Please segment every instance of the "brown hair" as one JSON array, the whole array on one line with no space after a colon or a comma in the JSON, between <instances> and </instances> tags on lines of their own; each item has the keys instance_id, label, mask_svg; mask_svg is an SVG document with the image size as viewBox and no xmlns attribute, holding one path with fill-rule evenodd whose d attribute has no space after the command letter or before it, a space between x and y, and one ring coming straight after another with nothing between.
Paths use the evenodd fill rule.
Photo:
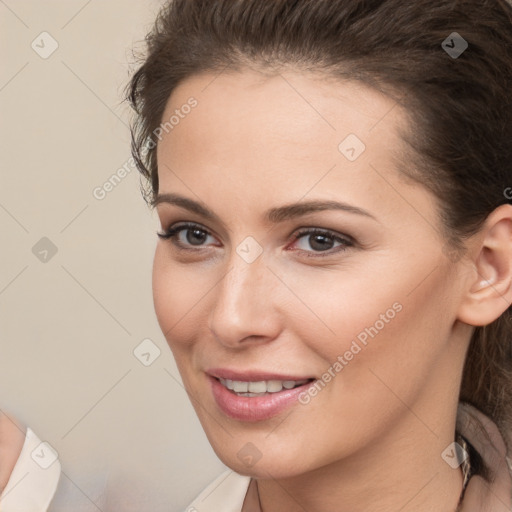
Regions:
<instances>
[{"instance_id":1,"label":"brown hair","mask_svg":"<svg viewBox=\"0 0 512 512\"><path fill-rule=\"evenodd\" d=\"M320 0L173 0L163 6L152 30L146 37L146 55L127 87L127 96L136 114L132 127L132 154L148 188L142 187L145 200L151 203L158 191L155 130L160 125L165 106L172 92L181 81L200 72L230 70L256 65L265 71L277 72L285 66L325 73L331 76L361 81L387 94L403 106L414 128L401 134L407 149L401 160L400 171L435 194L449 250L460 257L464 239L479 231L489 214L502 203L511 203L512 171L512 9L506 0ZM512 408L512 310L510 306L497 320L484 327L476 327L470 343L462 380L460 398L474 405L496 422L511 450ZM460 55L449 54L454 31L467 42L468 48ZM448 47L441 45L447 39Z\"/></svg>"}]
</instances>

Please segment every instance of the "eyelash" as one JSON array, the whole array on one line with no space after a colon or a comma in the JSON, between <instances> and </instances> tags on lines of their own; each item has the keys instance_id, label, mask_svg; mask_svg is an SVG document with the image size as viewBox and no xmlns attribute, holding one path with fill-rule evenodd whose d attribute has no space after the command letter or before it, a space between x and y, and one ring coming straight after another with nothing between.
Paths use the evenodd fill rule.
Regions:
<instances>
[{"instance_id":1,"label":"eyelash","mask_svg":"<svg viewBox=\"0 0 512 512\"><path fill-rule=\"evenodd\" d=\"M326 251L313 251L313 255L310 251L298 250L301 252L305 252L307 257L322 257L331 256L336 253L346 251L349 247L353 247L354 243L350 236L342 237L328 230L316 228L312 228L308 229L303 229L296 233L293 238L294 243L305 235L319 235L326 236L340 242L345 245L337 248L330 249ZM183 245L176 237L179 232L189 229L197 229L209 235L211 235L208 230L204 229L200 225L192 223L182 223L166 230L163 233L157 232L158 237L165 240L171 240L174 245L180 250L189 251L199 251L204 247L199 247L196 249L192 249Z\"/></svg>"}]
</instances>

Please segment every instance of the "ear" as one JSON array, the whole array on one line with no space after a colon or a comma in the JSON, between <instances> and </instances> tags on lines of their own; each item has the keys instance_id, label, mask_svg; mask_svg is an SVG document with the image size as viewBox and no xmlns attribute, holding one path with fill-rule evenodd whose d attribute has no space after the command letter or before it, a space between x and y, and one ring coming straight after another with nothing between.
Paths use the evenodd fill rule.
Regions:
<instances>
[{"instance_id":1,"label":"ear","mask_svg":"<svg viewBox=\"0 0 512 512\"><path fill-rule=\"evenodd\" d=\"M458 319L467 324L475 326L485 326L497 319L512 304L512 205L504 204L495 209L488 217L477 238L479 241L472 251L472 261L474 268L466 281L465 294L458 310Z\"/></svg>"}]
</instances>

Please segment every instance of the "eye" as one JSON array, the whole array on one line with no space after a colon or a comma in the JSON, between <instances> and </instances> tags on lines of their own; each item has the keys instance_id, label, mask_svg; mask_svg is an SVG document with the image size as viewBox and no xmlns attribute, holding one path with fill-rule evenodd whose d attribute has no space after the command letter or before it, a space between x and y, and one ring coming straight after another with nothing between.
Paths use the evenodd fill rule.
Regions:
<instances>
[{"instance_id":1,"label":"eye","mask_svg":"<svg viewBox=\"0 0 512 512\"><path fill-rule=\"evenodd\" d=\"M353 239L347 235L341 236L333 232L327 230L316 228L304 229L294 235L294 243L303 239L306 243L305 246L309 245L313 251L303 247L298 249L302 252L306 253L306 257L321 257L329 255L346 250L354 245ZM164 231L163 233L157 233L158 237L165 240L171 240L174 245L183 250L194 250L194 246L198 249L203 248L205 242L209 237L214 238L206 229L195 223L181 223ZM339 243L337 247L333 244ZM181 235L183 231L184 236Z\"/></svg>"},{"instance_id":2,"label":"eye","mask_svg":"<svg viewBox=\"0 0 512 512\"><path fill-rule=\"evenodd\" d=\"M162 233L157 233L158 237L165 240L172 240L173 243L181 249L189 250L191 245L202 249L202 245L207 238L212 236L209 232L197 224L191 223L182 223L166 230ZM180 236L181 232L185 232L185 236Z\"/></svg>"},{"instance_id":3,"label":"eye","mask_svg":"<svg viewBox=\"0 0 512 512\"><path fill-rule=\"evenodd\" d=\"M306 253L306 257L322 257L325 255L320 253L326 253L325 256L347 250L347 248L355 246L353 240L348 236L340 236L337 234L330 231L316 228L312 229L307 229L299 231L294 237L295 241L302 241L303 238L306 243L302 245L309 246L314 250L312 251L306 249L300 248L301 251ZM335 242L339 242L340 245L333 247Z\"/></svg>"}]
</instances>

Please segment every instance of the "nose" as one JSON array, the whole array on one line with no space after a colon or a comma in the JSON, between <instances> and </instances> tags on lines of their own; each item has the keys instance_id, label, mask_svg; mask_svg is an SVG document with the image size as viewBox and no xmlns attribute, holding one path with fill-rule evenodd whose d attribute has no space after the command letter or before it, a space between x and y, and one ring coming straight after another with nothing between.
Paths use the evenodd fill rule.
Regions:
<instances>
[{"instance_id":1,"label":"nose","mask_svg":"<svg viewBox=\"0 0 512 512\"><path fill-rule=\"evenodd\" d=\"M209 327L216 340L226 347L233 349L241 349L254 344L266 343L276 338L280 331L279 291L280 281L272 271L268 268L264 256L260 255L255 261L248 263L234 251L227 271L212 293L212 307L209 318Z\"/></svg>"}]
</instances>

